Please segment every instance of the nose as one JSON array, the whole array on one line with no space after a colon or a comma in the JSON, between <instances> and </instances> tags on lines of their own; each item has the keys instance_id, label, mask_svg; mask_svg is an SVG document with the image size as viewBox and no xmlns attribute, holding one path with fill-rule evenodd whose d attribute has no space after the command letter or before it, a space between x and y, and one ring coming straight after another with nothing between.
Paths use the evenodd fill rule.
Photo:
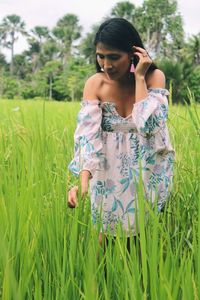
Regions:
<instances>
[{"instance_id":1,"label":"nose","mask_svg":"<svg viewBox=\"0 0 200 300\"><path fill-rule=\"evenodd\" d=\"M105 57L103 66L104 70L108 70L112 69L113 66L112 65L110 60L106 58Z\"/></svg>"}]
</instances>

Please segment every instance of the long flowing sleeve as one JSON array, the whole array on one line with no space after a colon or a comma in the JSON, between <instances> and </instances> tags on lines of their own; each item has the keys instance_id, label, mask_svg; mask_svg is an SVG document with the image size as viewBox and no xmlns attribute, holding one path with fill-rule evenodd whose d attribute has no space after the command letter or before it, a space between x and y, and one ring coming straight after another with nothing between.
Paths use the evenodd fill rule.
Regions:
<instances>
[{"instance_id":1,"label":"long flowing sleeve","mask_svg":"<svg viewBox=\"0 0 200 300\"><path fill-rule=\"evenodd\" d=\"M102 115L102 109L99 100L83 100L81 103L81 108L78 114L77 121L77 127L75 131L74 138L74 158L70 163L68 167L71 172L77 177L82 170L87 170L90 172L92 177L93 177L95 171L101 169L103 156L102 149L102 131L101 127Z\"/></svg>"},{"instance_id":2,"label":"long flowing sleeve","mask_svg":"<svg viewBox=\"0 0 200 300\"><path fill-rule=\"evenodd\" d=\"M165 128L168 115L168 104L167 95L169 95L169 93L166 89L156 88L147 90L149 91L148 96L144 99L134 104L134 108L132 114L133 120L139 133L143 134L144 135L149 135L154 134L160 130Z\"/></svg>"},{"instance_id":3,"label":"long flowing sleeve","mask_svg":"<svg viewBox=\"0 0 200 300\"><path fill-rule=\"evenodd\" d=\"M162 208L172 188L173 170L174 157L175 153L171 143L167 125L168 111L168 102L167 95L170 93L165 89L156 89L148 89L148 96L134 105L132 117L138 132L140 142L142 146L141 151L142 169L143 171L142 176L145 188L146 198L154 202L157 196L159 210Z\"/></svg>"}]
</instances>

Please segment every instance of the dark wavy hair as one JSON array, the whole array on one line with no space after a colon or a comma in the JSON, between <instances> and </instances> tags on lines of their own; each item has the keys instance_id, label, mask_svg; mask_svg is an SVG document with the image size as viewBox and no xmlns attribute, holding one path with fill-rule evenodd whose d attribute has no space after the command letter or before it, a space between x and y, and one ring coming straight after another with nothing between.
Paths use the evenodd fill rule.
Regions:
<instances>
[{"instance_id":1,"label":"dark wavy hair","mask_svg":"<svg viewBox=\"0 0 200 300\"><path fill-rule=\"evenodd\" d=\"M137 46L142 48L146 50L143 44L139 34L138 32L132 24L125 19L123 18L111 18L102 23L96 33L94 40L94 46L96 47L98 43L102 43L109 47L117 49L121 51L129 53L133 52L132 48L133 46ZM153 70L157 69L157 66L153 63L152 63L148 70L148 72L152 72ZM96 57L96 68L97 72L102 72L100 67L98 63ZM135 68L137 64L139 59L135 54L134 58L134 62Z\"/></svg>"}]
</instances>

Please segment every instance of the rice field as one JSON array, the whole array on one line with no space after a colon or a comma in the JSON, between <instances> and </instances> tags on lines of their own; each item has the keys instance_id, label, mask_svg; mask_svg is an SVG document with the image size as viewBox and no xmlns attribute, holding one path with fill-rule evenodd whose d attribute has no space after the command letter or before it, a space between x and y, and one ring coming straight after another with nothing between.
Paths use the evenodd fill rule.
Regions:
<instances>
[{"instance_id":1,"label":"rice field","mask_svg":"<svg viewBox=\"0 0 200 300\"><path fill-rule=\"evenodd\" d=\"M4 300L45 299L61 300L96 299L109 300L150 299L155 300L186 299L200 299L200 152L200 107L192 101L190 106L170 106L168 125L172 142L176 152L175 172L173 193L163 212L159 214L147 206L149 215L148 222L144 222L144 210L141 209L139 220L141 231L136 243L131 239L130 253L127 250L125 237L118 235L114 243L110 237L106 251L98 244L98 228L94 228L91 223L89 198L80 199L77 209L71 209L66 206L66 189L80 182L67 171L67 166L73 155L73 136L76 124L76 115L79 109L79 103L65 103L38 101L0 100L0 298Z\"/></svg>"}]
</instances>

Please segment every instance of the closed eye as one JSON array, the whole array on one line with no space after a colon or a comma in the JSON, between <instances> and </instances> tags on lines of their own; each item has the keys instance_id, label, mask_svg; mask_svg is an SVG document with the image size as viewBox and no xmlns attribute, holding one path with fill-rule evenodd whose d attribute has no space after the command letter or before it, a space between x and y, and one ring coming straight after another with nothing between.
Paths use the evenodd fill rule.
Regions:
<instances>
[{"instance_id":1,"label":"closed eye","mask_svg":"<svg viewBox=\"0 0 200 300\"><path fill-rule=\"evenodd\" d=\"M102 55L104 54L97 53L96 56L97 54L97 58L101 59L105 59L106 58L110 60L118 60L120 57L120 55L114 54Z\"/></svg>"},{"instance_id":2,"label":"closed eye","mask_svg":"<svg viewBox=\"0 0 200 300\"><path fill-rule=\"evenodd\" d=\"M101 54L97 54L97 58L104 59L105 56Z\"/></svg>"},{"instance_id":3,"label":"closed eye","mask_svg":"<svg viewBox=\"0 0 200 300\"><path fill-rule=\"evenodd\" d=\"M117 60L121 57L118 55L110 55L107 57L111 60Z\"/></svg>"}]
</instances>

